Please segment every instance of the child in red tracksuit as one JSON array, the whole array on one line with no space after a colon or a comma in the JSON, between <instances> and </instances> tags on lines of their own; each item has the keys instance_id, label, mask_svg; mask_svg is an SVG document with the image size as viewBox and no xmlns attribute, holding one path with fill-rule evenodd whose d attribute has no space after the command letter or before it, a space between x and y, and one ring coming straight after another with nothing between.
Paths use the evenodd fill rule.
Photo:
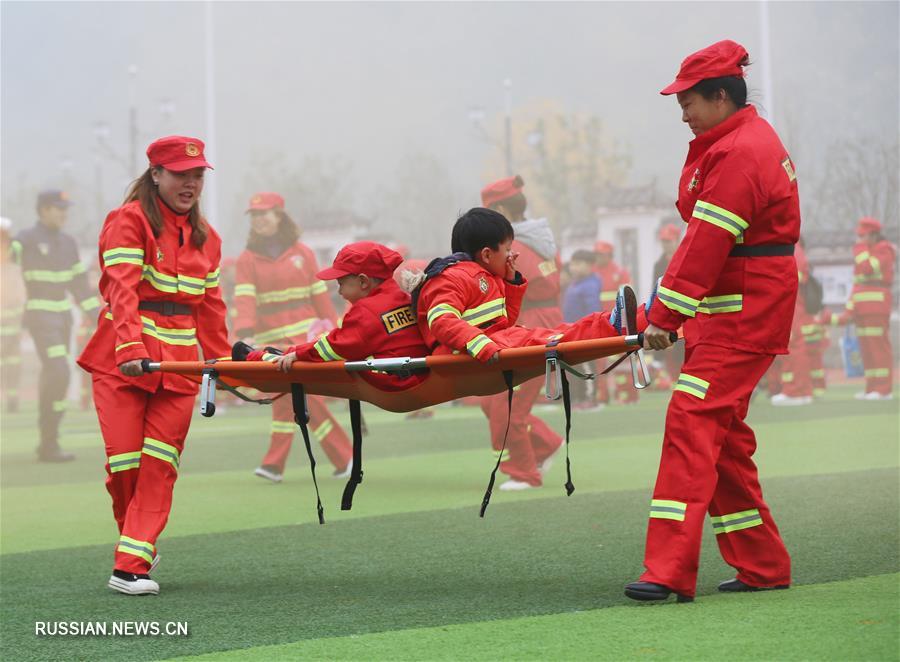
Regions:
<instances>
[{"instance_id":1,"label":"child in red tracksuit","mask_svg":"<svg viewBox=\"0 0 900 662\"><path fill-rule=\"evenodd\" d=\"M642 308L640 321L633 291L628 286L624 287L612 312L591 314L571 324L561 324L553 328L529 328L515 326L528 283L516 269L516 255L511 248L514 237L513 227L503 215L490 209L474 208L459 218L453 228L451 246L454 255L433 261L426 270L425 279L413 293L413 306L426 346L436 354L466 352L483 363L496 362L500 349L546 344L555 338L562 342L607 337L636 332L646 326ZM504 490L517 490L540 486L542 482L540 467L558 448L535 449L538 452L524 453L510 446L508 457L499 468L511 478L499 487ZM494 449L499 452L498 440L494 440Z\"/></svg>"},{"instance_id":2,"label":"child in red tracksuit","mask_svg":"<svg viewBox=\"0 0 900 662\"><path fill-rule=\"evenodd\" d=\"M342 327L333 329L315 341L289 347L282 356L263 350L252 351L246 360L272 360L285 373L296 360L311 361L362 360L372 356L380 358L401 357L422 357L428 354L410 307L410 295L402 290L392 276L395 270L404 260L400 254L380 244L364 241L345 245L338 253L331 267L317 273L316 278L323 280L338 280L339 294L351 304L343 319ZM362 378L385 390L404 390L420 382L425 375L415 374L405 377L380 373L362 372Z\"/></svg>"}]
</instances>

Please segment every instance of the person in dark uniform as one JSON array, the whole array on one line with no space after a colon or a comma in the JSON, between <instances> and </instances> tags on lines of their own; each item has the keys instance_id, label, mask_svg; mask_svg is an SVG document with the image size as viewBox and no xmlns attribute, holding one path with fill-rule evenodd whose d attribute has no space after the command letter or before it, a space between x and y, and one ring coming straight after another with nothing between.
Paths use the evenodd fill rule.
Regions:
<instances>
[{"instance_id":1,"label":"person in dark uniform","mask_svg":"<svg viewBox=\"0 0 900 662\"><path fill-rule=\"evenodd\" d=\"M40 192L37 199L38 223L17 235L12 245L14 256L20 265L26 290L26 301L23 322L33 340L41 366L39 381L39 433L38 460L44 462L65 462L75 459L73 454L62 451L59 445L59 429L67 404L66 395L70 380L69 357L72 323L70 293L81 308L83 315L99 308L99 299L89 286L85 267L80 261L77 246L73 237L62 231L70 202L67 194L57 189Z\"/></svg>"}]
</instances>

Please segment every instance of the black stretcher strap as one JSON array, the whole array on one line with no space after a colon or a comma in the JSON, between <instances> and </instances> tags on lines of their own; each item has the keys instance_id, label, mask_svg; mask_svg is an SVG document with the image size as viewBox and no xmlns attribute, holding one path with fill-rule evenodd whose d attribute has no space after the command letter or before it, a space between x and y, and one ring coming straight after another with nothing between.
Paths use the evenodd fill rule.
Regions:
<instances>
[{"instance_id":1,"label":"black stretcher strap","mask_svg":"<svg viewBox=\"0 0 900 662\"><path fill-rule=\"evenodd\" d=\"M352 460L353 464L350 477L342 496L341 510L351 510L353 497L356 487L363 481L362 458L362 425L361 406L359 400L349 400L350 407L351 423L353 443L353 453Z\"/></svg>"},{"instance_id":2,"label":"black stretcher strap","mask_svg":"<svg viewBox=\"0 0 900 662\"><path fill-rule=\"evenodd\" d=\"M502 372L503 377L507 388L508 402L508 411L507 424L502 445L494 468L491 473L488 486L484 495L480 511L480 516L482 519L489 504L498 469L501 463L506 446L511 419L511 409L514 390L513 381L513 371L507 370Z\"/></svg>"},{"instance_id":3,"label":"black stretcher strap","mask_svg":"<svg viewBox=\"0 0 900 662\"><path fill-rule=\"evenodd\" d=\"M304 389L301 383L291 383L291 392L295 421L301 430L310 463L312 478L316 492L317 506L317 513L320 525L325 523L324 514L324 510L321 501L315 472L316 464L315 458L313 453L308 429L309 413L306 401Z\"/></svg>"},{"instance_id":4,"label":"black stretcher strap","mask_svg":"<svg viewBox=\"0 0 900 662\"><path fill-rule=\"evenodd\" d=\"M787 256L794 255L795 249L795 244L761 244L759 245L735 245L729 253L729 257L756 257Z\"/></svg>"},{"instance_id":5,"label":"black stretcher strap","mask_svg":"<svg viewBox=\"0 0 900 662\"><path fill-rule=\"evenodd\" d=\"M551 341L546 345L545 360L552 358L557 360L557 368L560 372L562 387L562 393L565 418L565 428L566 462L567 479L564 485L566 490L567 496L571 496L575 490L571 475L571 467L570 463L569 450L571 423L571 404L570 389L565 367L559 359L556 347L559 342L559 338Z\"/></svg>"}]
</instances>

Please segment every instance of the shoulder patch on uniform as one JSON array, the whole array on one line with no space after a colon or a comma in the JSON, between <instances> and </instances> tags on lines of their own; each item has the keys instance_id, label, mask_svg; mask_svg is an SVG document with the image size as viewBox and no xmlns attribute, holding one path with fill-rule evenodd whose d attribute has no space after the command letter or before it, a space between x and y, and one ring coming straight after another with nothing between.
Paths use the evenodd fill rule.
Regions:
<instances>
[{"instance_id":1,"label":"shoulder patch on uniform","mask_svg":"<svg viewBox=\"0 0 900 662\"><path fill-rule=\"evenodd\" d=\"M411 306L407 305L389 311L381 315L380 317L386 331L389 335L416 324L416 320L413 314Z\"/></svg>"},{"instance_id":2,"label":"shoulder patch on uniform","mask_svg":"<svg viewBox=\"0 0 900 662\"><path fill-rule=\"evenodd\" d=\"M797 179L796 172L793 164L789 156L786 156L781 164L784 169L788 175L790 181L792 182Z\"/></svg>"},{"instance_id":3,"label":"shoulder patch on uniform","mask_svg":"<svg viewBox=\"0 0 900 662\"><path fill-rule=\"evenodd\" d=\"M479 288L482 293L487 293L489 286L487 279L482 275L479 279Z\"/></svg>"},{"instance_id":4,"label":"shoulder patch on uniform","mask_svg":"<svg viewBox=\"0 0 900 662\"><path fill-rule=\"evenodd\" d=\"M556 272L557 268L555 260L551 259L540 263L538 266L539 270L544 277L548 276Z\"/></svg>"},{"instance_id":5,"label":"shoulder patch on uniform","mask_svg":"<svg viewBox=\"0 0 900 662\"><path fill-rule=\"evenodd\" d=\"M294 255L291 259L293 266L299 270L303 268L304 261L302 256L298 255Z\"/></svg>"}]
</instances>

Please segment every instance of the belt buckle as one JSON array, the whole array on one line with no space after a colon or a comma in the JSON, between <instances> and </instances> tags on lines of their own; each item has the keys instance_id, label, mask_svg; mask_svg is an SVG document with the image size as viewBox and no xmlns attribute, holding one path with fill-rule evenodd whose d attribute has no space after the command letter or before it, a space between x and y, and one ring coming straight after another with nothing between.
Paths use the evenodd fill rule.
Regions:
<instances>
[{"instance_id":1,"label":"belt buckle","mask_svg":"<svg viewBox=\"0 0 900 662\"><path fill-rule=\"evenodd\" d=\"M161 311L164 316L171 316L175 315L175 304L170 301L163 301L162 304L162 311Z\"/></svg>"}]
</instances>

